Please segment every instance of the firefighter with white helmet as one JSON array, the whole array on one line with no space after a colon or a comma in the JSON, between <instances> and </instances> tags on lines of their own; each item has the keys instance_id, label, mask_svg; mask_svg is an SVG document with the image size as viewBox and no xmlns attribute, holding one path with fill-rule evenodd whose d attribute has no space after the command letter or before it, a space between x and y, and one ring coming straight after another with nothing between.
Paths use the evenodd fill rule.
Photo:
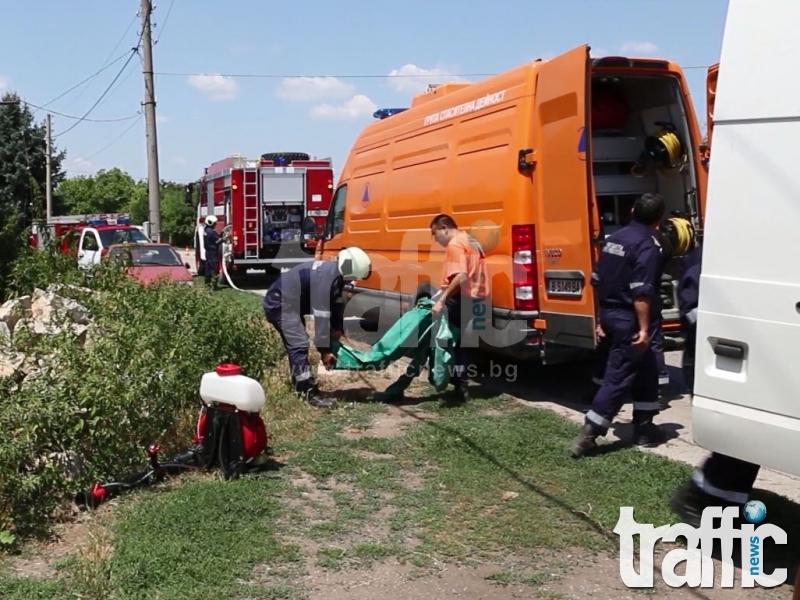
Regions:
<instances>
[{"instance_id":1,"label":"firefighter with white helmet","mask_svg":"<svg viewBox=\"0 0 800 600\"><path fill-rule=\"evenodd\" d=\"M205 260L205 283L213 289L217 288L218 277L220 262L220 246L223 240L215 228L218 219L215 215L210 215L205 218L204 238Z\"/></svg>"},{"instance_id":2,"label":"firefighter with white helmet","mask_svg":"<svg viewBox=\"0 0 800 600\"><path fill-rule=\"evenodd\" d=\"M344 282L368 278L372 270L371 258L361 248L351 247L340 251L335 261L316 260L303 263L280 275L267 291L263 303L265 317L277 330L286 348L291 368L291 377L295 393L315 407L322 408L332 408L336 406L335 400L321 396L308 360L309 340L305 325L305 316L311 313L314 317L315 332L314 343L321 356L323 364L331 367L335 362L331 339L338 339L343 333L343 303L342 299Z\"/></svg>"}]
</instances>

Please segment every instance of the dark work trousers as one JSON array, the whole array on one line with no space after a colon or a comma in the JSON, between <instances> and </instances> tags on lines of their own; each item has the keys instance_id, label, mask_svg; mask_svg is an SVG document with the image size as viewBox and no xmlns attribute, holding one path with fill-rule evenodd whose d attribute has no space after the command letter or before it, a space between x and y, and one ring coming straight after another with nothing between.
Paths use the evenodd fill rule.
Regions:
<instances>
[{"instance_id":1,"label":"dark work trousers","mask_svg":"<svg viewBox=\"0 0 800 600\"><path fill-rule=\"evenodd\" d=\"M599 435L605 435L613 420L619 412L629 392L633 395L633 419L635 423L644 423L650 421L659 412L658 391L658 369L656 355L651 346L639 354L631 345L638 330L635 312L622 309L606 309L601 311L601 325L608 340L608 355L603 382L594 398L590 409L586 415L586 423L591 425Z\"/></svg>"},{"instance_id":2,"label":"dark work trousers","mask_svg":"<svg viewBox=\"0 0 800 600\"><path fill-rule=\"evenodd\" d=\"M282 305L280 292L269 292L264 309L265 316L268 322L276 328L287 352L291 369L291 380L296 391L304 392L316 386L309 360L309 339L306 329L305 318L298 311L287 305Z\"/></svg>"},{"instance_id":3,"label":"dark work trousers","mask_svg":"<svg viewBox=\"0 0 800 600\"><path fill-rule=\"evenodd\" d=\"M695 370L696 334L696 329L693 327L687 327L685 330L685 345L682 358L682 372L689 393L692 393L694 388Z\"/></svg>"},{"instance_id":4,"label":"dark work trousers","mask_svg":"<svg viewBox=\"0 0 800 600\"><path fill-rule=\"evenodd\" d=\"M209 285L212 281L216 282L215 279L217 277L219 269L219 256L218 252L211 252L207 250L206 253L206 257L204 266L205 270L204 274L205 278L205 283Z\"/></svg>"},{"instance_id":5,"label":"dark work trousers","mask_svg":"<svg viewBox=\"0 0 800 600\"><path fill-rule=\"evenodd\" d=\"M712 453L706 460L702 466L694 471L692 475L692 480L695 486L705 493L720 499L739 504L746 503L759 472L760 466L719 453Z\"/></svg>"},{"instance_id":6,"label":"dark work trousers","mask_svg":"<svg viewBox=\"0 0 800 600\"><path fill-rule=\"evenodd\" d=\"M663 388L669 385L669 372L666 366L664 351L664 338L660 319L651 325L650 332L650 345L655 354L656 358L658 373L658 384L659 388ZM608 356L609 347L608 338L600 338L597 348L598 361L593 372L592 378L592 382L598 386L602 385L605 374Z\"/></svg>"}]
</instances>

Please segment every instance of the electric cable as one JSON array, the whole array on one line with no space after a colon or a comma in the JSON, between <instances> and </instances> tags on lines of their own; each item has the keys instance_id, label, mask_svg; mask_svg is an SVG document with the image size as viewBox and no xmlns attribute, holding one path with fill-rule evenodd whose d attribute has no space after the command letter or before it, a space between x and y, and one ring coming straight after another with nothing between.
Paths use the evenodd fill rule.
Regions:
<instances>
[{"instance_id":1,"label":"electric cable","mask_svg":"<svg viewBox=\"0 0 800 600\"><path fill-rule=\"evenodd\" d=\"M52 137L55 139L69 132L82 122L85 121L88 116L104 98L119 78L130 63L134 55L138 54L138 43L137 46L130 51L128 58L120 70L109 85L97 100L84 115L71 126L59 134ZM139 42L141 42L141 33L140 35Z\"/></svg>"},{"instance_id":2,"label":"electric cable","mask_svg":"<svg viewBox=\"0 0 800 600\"><path fill-rule=\"evenodd\" d=\"M187 72L168 72L156 71L153 75L166 76L178 76L182 77L212 75L231 78L256 78L271 79L294 78L326 78L349 79L376 79L399 78L424 78L439 79L451 77L491 77L500 73L466 73L441 75L383 74L269 74L247 73L209 73ZM682 67L682 70L707 69L709 66L694 66Z\"/></svg>"},{"instance_id":3,"label":"electric cable","mask_svg":"<svg viewBox=\"0 0 800 600\"><path fill-rule=\"evenodd\" d=\"M166 26L175 3L175 0L171 0L165 19L163 24L159 26L159 34L155 41L154 40L154 45L157 45L163 35L163 31Z\"/></svg>"},{"instance_id":4,"label":"electric cable","mask_svg":"<svg viewBox=\"0 0 800 600\"><path fill-rule=\"evenodd\" d=\"M116 137L106 145L99 150L88 156L82 158L81 162L76 162L75 165L77 165L90 159L100 154L109 148L123 137L135 126L141 121L143 116L141 113L137 115L138 119L132 123ZM65 168L69 169L69 165L65 165Z\"/></svg>"},{"instance_id":5,"label":"electric cable","mask_svg":"<svg viewBox=\"0 0 800 600\"><path fill-rule=\"evenodd\" d=\"M83 118L86 122L108 123L126 121L135 118L142 113L138 112L136 113L125 117L109 119L101 119ZM52 110L47 111L53 114L65 118L77 120L81 120L83 117L79 117L62 113ZM21 101L25 104L39 110L44 109L44 106L38 106L27 101Z\"/></svg>"}]
</instances>

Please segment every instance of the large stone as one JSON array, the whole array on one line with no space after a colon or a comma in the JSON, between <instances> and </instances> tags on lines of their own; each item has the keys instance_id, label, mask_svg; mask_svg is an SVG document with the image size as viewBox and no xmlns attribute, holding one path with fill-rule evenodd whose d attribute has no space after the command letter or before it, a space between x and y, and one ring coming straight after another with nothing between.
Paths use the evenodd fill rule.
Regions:
<instances>
[{"instance_id":1,"label":"large stone","mask_svg":"<svg viewBox=\"0 0 800 600\"><path fill-rule=\"evenodd\" d=\"M31 309L32 304L32 300L30 296L24 296L18 298L12 299L5 302L0 308L0 322L5 324L10 334L13 334L14 329L19 320L25 318Z\"/></svg>"},{"instance_id":2,"label":"large stone","mask_svg":"<svg viewBox=\"0 0 800 600\"><path fill-rule=\"evenodd\" d=\"M76 301L71 299L60 296L54 293L36 289L34 293L30 311L32 319L45 323L50 323L54 321L69 318L73 323L83 325L88 325L91 321L88 309Z\"/></svg>"},{"instance_id":3,"label":"large stone","mask_svg":"<svg viewBox=\"0 0 800 600\"><path fill-rule=\"evenodd\" d=\"M20 354L15 354L11 355L5 354L0 354L0 379L10 377L16 377L20 378L24 376L22 369L26 359L24 355Z\"/></svg>"}]
</instances>

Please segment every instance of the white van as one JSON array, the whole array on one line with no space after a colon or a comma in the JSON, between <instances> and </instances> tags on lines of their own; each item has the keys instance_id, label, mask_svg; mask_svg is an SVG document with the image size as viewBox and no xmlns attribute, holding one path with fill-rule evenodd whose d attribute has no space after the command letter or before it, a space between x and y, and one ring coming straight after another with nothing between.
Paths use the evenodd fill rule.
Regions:
<instances>
[{"instance_id":1,"label":"white van","mask_svg":"<svg viewBox=\"0 0 800 600\"><path fill-rule=\"evenodd\" d=\"M796 0L729 0L716 93L699 299L692 429L696 442L707 449L794 475L800 475L800 162L800 78L785 69L800 57L796 34L800 26L800 3ZM781 56L780 62L765 58Z\"/></svg>"}]
</instances>

